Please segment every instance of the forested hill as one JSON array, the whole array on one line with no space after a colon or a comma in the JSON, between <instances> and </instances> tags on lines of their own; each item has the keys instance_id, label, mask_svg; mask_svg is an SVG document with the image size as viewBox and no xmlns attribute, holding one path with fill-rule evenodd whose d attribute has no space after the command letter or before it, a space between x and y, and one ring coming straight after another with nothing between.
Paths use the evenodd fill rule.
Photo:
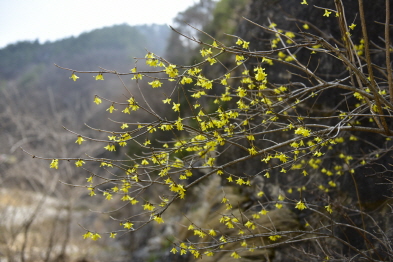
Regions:
<instances>
[{"instance_id":1,"label":"forested hill","mask_svg":"<svg viewBox=\"0 0 393 262\"><path fill-rule=\"evenodd\" d=\"M72 37L54 42L48 42L41 44L37 41L29 42L27 41L9 45L0 50L0 78L8 80L20 77L23 72L37 66L44 66L48 65L53 66L53 63L58 63L62 65L81 69L85 69L99 66L108 67L121 70L124 65L131 65L133 56L143 55L146 53L145 49L162 54L166 48L166 44L170 29L165 25L149 25L131 26L123 24L110 27L94 30L90 32L84 33L77 37Z\"/></svg>"}]
</instances>

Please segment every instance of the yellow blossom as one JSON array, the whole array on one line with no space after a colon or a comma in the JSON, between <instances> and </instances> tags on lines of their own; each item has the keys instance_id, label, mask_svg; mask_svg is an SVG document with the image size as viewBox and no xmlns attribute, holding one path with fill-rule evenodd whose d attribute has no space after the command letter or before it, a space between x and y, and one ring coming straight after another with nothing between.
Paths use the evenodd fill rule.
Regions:
<instances>
[{"instance_id":1,"label":"yellow blossom","mask_svg":"<svg viewBox=\"0 0 393 262\"><path fill-rule=\"evenodd\" d=\"M77 144L81 145L83 141L86 141L81 137L79 136L76 141L75 143L79 143Z\"/></svg>"},{"instance_id":2,"label":"yellow blossom","mask_svg":"<svg viewBox=\"0 0 393 262\"><path fill-rule=\"evenodd\" d=\"M113 195L108 192L104 192L103 194L107 200L111 200L113 196L111 196Z\"/></svg>"},{"instance_id":3,"label":"yellow blossom","mask_svg":"<svg viewBox=\"0 0 393 262\"><path fill-rule=\"evenodd\" d=\"M326 9L325 8L325 12L323 16L329 17L332 12L330 12Z\"/></svg>"},{"instance_id":4,"label":"yellow blossom","mask_svg":"<svg viewBox=\"0 0 393 262\"><path fill-rule=\"evenodd\" d=\"M81 167L85 162L81 160L79 160L75 162L75 164L77 167Z\"/></svg>"},{"instance_id":5,"label":"yellow blossom","mask_svg":"<svg viewBox=\"0 0 393 262\"><path fill-rule=\"evenodd\" d=\"M113 144L109 144L105 147L104 147L106 150L111 151L116 151L116 149L114 145Z\"/></svg>"},{"instance_id":6,"label":"yellow blossom","mask_svg":"<svg viewBox=\"0 0 393 262\"><path fill-rule=\"evenodd\" d=\"M273 22L269 25L269 28L273 28L277 26L277 24Z\"/></svg>"},{"instance_id":7,"label":"yellow blossom","mask_svg":"<svg viewBox=\"0 0 393 262\"><path fill-rule=\"evenodd\" d=\"M175 65L170 64L169 66L165 68L165 72L167 73L169 77L173 78L177 76L178 74L178 70L177 70Z\"/></svg>"},{"instance_id":8,"label":"yellow blossom","mask_svg":"<svg viewBox=\"0 0 393 262\"><path fill-rule=\"evenodd\" d=\"M99 75L95 76L95 80L104 80L104 78L102 74L97 74Z\"/></svg>"},{"instance_id":9,"label":"yellow blossom","mask_svg":"<svg viewBox=\"0 0 393 262\"><path fill-rule=\"evenodd\" d=\"M131 229L132 228L134 224L130 222L127 222L123 224L124 228L129 229Z\"/></svg>"},{"instance_id":10,"label":"yellow blossom","mask_svg":"<svg viewBox=\"0 0 393 262\"><path fill-rule=\"evenodd\" d=\"M231 257L235 258L233 259L238 259L242 257L236 252L233 252L231 255Z\"/></svg>"},{"instance_id":11,"label":"yellow blossom","mask_svg":"<svg viewBox=\"0 0 393 262\"><path fill-rule=\"evenodd\" d=\"M208 233L210 234L208 235L215 236L217 235L215 230L214 229L210 229Z\"/></svg>"},{"instance_id":12,"label":"yellow blossom","mask_svg":"<svg viewBox=\"0 0 393 262\"><path fill-rule=\"evenodd\" d=\"M91 239L95 241L99 239L100 238L102 237L97 233L94 234L92 234Z\"/></svg>"},{"instance_id":13,"label":"yellow blossom","mask_svg":"<svg viewBox=\"0 0 393 262\"><path fill-rule=\"evenodd\" d=\"M176 104L177 103L173 103L173 107L172 108L175 112L179 112L180 110L180 103Z\"/></svg>"},{"instance_id":14,"label":"yellow blossom","mask_svg":"<svg viewBox=\"0 0 393 262\"><path fill-rule=\"evenodd\" d=\"M304 202L300 201L296 204L295 208L301 210L307 209L306 204L305 206Z\"/></svg>"},{"instance_id":15,"label":"yellow blossom","mask_svg":"<svg viewBox=\"0 0 393 262\"><path fill-rule=\"evenodd\" d=\"M114 108L113 104L105 111L110 111L108 112L113 113L113 111L114 111L118 110Z\"/></svg>"},{"instance_id":16,"label":"yellow blossom","mask_svg":"<svg viewBox=\"0 0 393 262\"><path fill-rule=\"evenodd\" d=\"M143 205L143 208L144 210L153 211L155 208L153 205L147 202L147 203Z\"/></svg>"},{"instance_id":17,"label":"yellow blossom","mask_svg":"<svg viewBox=\"0 0 393 262\"><path fill-rule=\"evenodd\" d=\"M164 221L161 216L154 216L153 219L154 220L159 224L164 223Z\"/></svg>"},{"instance_id":18,"label":"yellow blossom","mask_svg":"<svg viewBox=\"0 0 393 262\"><path fill-rule=\"evenodd\" d=\"M89 238L90 238L94 235L92 234L94 233L88 232L84 234L83 237L84 239Z\"/></svg>"},{"instance_id":19,"label":"yellow blossom","mask_svg":"<svg viewBox=\"0 0 393 262\"><path fill-rule=\"evenodd\" d=\"M236 181L236 184L242 185L245 184L244 180L242 178L238 178Z\"/></svg>"},{"instance_id":20,"label":"yellow blossom","mask_svg":"<svg viewBox=\"0 0 393 262\"><path fill-rule=\"evenodd\" d=\"M269 236L269 238L271 241L275 241L279 239L280 238L282 237L279 235L271 235L273 236Z\"/></svg>"},{"instance_id":21,"label":"yellow blossom","mask_svg":"<svg viewBox=\"0 0 393 262\"><path fill-rule=\"evenodd\" d=\"M98 104L102 103L102 100L98 97L96 96L94 100L94 104L95 102L98 106Z\"/></svg>"},{"instance_id":22,"label":"yellow blossom","mask_svg":"<svg viewBox=\"0 0 393 262\"><path fill-rule=\"evenodd\" d=\"M136 74L130 79L135 80L142 79L142 75L138 73L139 74Z\"/></svg>"},{"instance_id":23,"label":"yellow blossom","mask_svg":"<svg viewBox=\"0 0 393 262\"><path fill-rule=\"evenodd\" d=\"M50 168L58 169L58 159L53 159L50 165Z\"/></svg>"},{"instance_id":24,"label":"yellow blossom","mask_svg":"<svg viewBox=\"0 0 393 262\"><path fill-rule=\"evenodd\" d=\"M154 88L161 87L162 86L162 82L159 81L159 80L155 80L151 82L148 82L148 84L152 86Z\"/></svg>"},{"instance_id":25,"label":"yellow blossom","mask_svg":"<svg viewBox=\"0 0 393 262\"><path fill-rule=\"evenodd\" d=\"M76 76L73 72L70 78L71 79L74 81L75 81L80 77Z\"/></svg>"},{"instance_id":26,"label":"yellow blossom","mask_svg":"<svg viewBox=\"0 0 393 262\"><path fill-rule=\"evenodd\" d=\"M263 209L259 212L261 215L265 215L270 211L268 211L264 209Z\"/></svg>"},{"instance_id":27,"label":"yellow blossom","mask_svg":"<svg viewBox=\"0 0 393 262\"><path fill-rule=\"evenodd\" d=\"M325 209L331 214L333 211L331 205L330 204L326 206L325 205Z\"/></svg>"}]
</instances>

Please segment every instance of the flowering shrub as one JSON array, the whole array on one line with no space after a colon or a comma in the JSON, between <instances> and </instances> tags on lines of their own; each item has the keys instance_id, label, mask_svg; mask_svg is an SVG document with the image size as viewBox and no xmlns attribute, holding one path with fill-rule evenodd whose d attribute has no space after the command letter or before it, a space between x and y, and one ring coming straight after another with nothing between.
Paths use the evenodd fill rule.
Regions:
<instances>
[{"instance_id":1,"label":"flowering shrub","mask_svg":"<svg viewBox=\"0 0 393 262\"><path fill-rule=\"evenodd\" d=\"M109 114L130 114L130 121L118 123L122 131L96 130L107 133L107 141L76 134L76 143L102 143L102 147L109 152L115 152L131 143L138 146L142 153L124 156L114 154L112 158L78 157L74 158L40 157L50 161L50 168L60 169L65 161L73 162L78 169L91 162L101 167L103 171L89 173L85 187L92 198L101 196L109 201L118 199L129 205L140 205L143 211L130 217L119 217L120 227L110 232L97 232L89 228L82 237L98 240L105 234L112 239L121 233L136 231L149 223L165 224L169 218L165 215L174 203L180 201L194 201L186 196L197 185L220 176L217 193L222 195L219 224L216 228L205 224L193 224L185 225L196 237L174 241L171 253L183 255L190 253L196 258L213 256L217 253L227 252L231 258L238 259L259 249L313 242L320 246L301 251L320 260L343 256L338 246L344 246L357 256L369 260L393 257L392 246L388 238L388 229L379 224L363 206L358 193L357 205L348 205L340 196L340 185L345 177L351 177L357 193L356 173L369 163L377 161L393 150L389 141L392 134L390 117L393 110L393 84L390 58L389 23L385 23L384 41L387 46L371 49L362 12L362 1L359 0L361 25L347 22L342 2L335 0L336 10L315 6L322 19L334 19L341 30L341 39L329 39L312 24L302 21L298 32L285 31L272 22L267 26L254 24L272 35L270 51L250 51L250 42L233 35L233 46L226 46L212 36L209 43L189 38L199 44L202 62L192 65L175 65L153 53L148 53L144 59L151 70L142 72L135 67L128 74L107 70L86 72L70 69L72 81L77 81L81 73L93 73L96 80L104 80L104 75L129 76L136 84L146 80L152 89L147 92L161 96L164 109L157 113L145 99L138 100L134 94L136 90L129 88L122 82L129 95L124 101L113 101L96 95L93 100L98 106L106 105ZM301 62L297 55L300 51L311 58L328 56L341 64L345 71L334 80L327 79L317 69ZM302 227L295 230L280 230L272 220L262 223L264 217L269 218L276 210L293 210L301 219ZM358 133L367 133L380 137L384 142L367 151L348 155L345 148L359 142ZM268 68L278 64L292 69L299 81L278 84L269 81ZM230 200L224 189L230 185L255 198L251 205L245 208ZM336 233L343 228L355 229L365 244L360 249ZM342 95L342 102L335 108L316 109L315 104L324 104L325 93L332 94ZM132 115L140 111L147 113L155 119L147 123L132 122ZM213 78L207 77L210 67L218 67L226 72ZM381 64L373 64L371 54L382 53L387 59ZM349 214L361 215L362 223L344 222ZM252 163L252 171L233 172L234 167ZM351 32L362 29L363 39L351 39ZM221 62L221 56L231 56L231 67ZM277 191L264 187L268 183L276 185ZM172 89L163 93L164 84ZM308 5L307 0L298 3ZM166 140L155 139L158 135Z\"/></svg>"}]
</instances>

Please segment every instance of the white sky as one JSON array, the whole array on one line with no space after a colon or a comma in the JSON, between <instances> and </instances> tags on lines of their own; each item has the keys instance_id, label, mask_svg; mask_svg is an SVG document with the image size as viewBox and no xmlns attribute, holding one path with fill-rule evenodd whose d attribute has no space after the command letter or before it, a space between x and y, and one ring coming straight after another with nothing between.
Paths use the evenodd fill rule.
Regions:
<instances>
[{"instance_id":1,"label":"white sky","mask_svg":"<svg viewBox=\"0 0 393 262\"><path fill-rule=\"evenodd\" d=\"M171 24L173 19L177 13L184 10L198 0L83 0L0 0L0 48L4 47L8 44L24 40L39 40L41 44L46 41L52 41L72 36L76 36L83 32L112 25L126 23L130 25L155 23L160 24Z\"/></svg>"}]
</instances>

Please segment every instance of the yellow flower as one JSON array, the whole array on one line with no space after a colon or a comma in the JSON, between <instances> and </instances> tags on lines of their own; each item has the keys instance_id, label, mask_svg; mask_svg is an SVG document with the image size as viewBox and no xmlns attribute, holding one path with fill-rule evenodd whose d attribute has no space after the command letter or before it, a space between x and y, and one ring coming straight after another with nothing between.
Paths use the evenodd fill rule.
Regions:
<instances>
[{"instance_id":1,"label":"yellow flower","mask_svg":"<svg viewBox=\"0 0 393 262\"><path fill-rule=\"evenodd\" d=\"M58 169L58 159L53 159L50 165L50 168Z\"/></svg>"},{"instance_id":2,"label":"yellow flower","mask_svg":"<svg viewBox=\"0 0 393 262\"><path fill-rule=\"evenodd\" d=\"M216 236L216 234L215 230L211 229L210 229L208 233L210 234L208 235L215 236Z\"/></svg>"},{"instance_id":3,"label":"yellow flower","mask_svg":"<svg viewBox=\"0 0 393 262\"><path fill-rule=\"evenodd\" d=\"M94 100L94 103L98 104L97 105L103 102L102 101L102 100L96 96Z\"/></svg>"},{"instance_id":4,"label":"yellow flower","mask_svg":"<svg viewBox=\"0 0 393 262\"><path fill-rule=\"evenodd\" d=\"M238 259L242 257L238 254L239 253L233 252L231 255L231 257L235 258L233 259Z\"/></svg>"},{"instance_id":5,"label":"yellow flower","mask_svg":"<svg viewBox=\"0 0 393 262\"><path fill-rule=\"evenodd\" d=\"M352 30L354 30L354 29L356 26L357 25L353 23L348 27Z\"/></svg>"},{"instance_id":6,"label":"yellow flower","mask_svg":"<svg viewBox=\"0 0 393 262\"><path fill-rule=\"evenodd\" d=\"M75 164L77 167L81 167L84 163L85 165L85 162L81 160L79 160L75 162Z\"/></svg>"},{"instance_id":7,"label":"yellow flower","mask_svg":"<svg viewBox=\"0 0 393 262\"><path fill-rule=\"evenodd\" d=\"M94 235L90 232L88 232L84 234L83 237L84 239L89 238L90 238Z\"/></svg>"},{"instance_id":8,"label":"yellow flower","mask_svg":"<svg viewBox=\"0 0 393 262\"><path fill-rule=\"evenodd\" d=\"M147 210L152 211L156 208L152 205L153 204L147 203L143 205L142 205L144 210Z\"/></svg>"},{"instance_id":9,"label":"yellow flower","mask_svg":"<svg viewBox=\"0 0 393 262\"><path fill-rule=\"evenodd\" d=\"M169 66L165 68L165 72L167 73L169 77L173 77L172 78L177 76L178 74L178 70L177 70L175 65L170 64Z\"/></svg>"},{"instance_id":10,"label":"yellow flower","mask_svg":"<svg viewBox=\"0 0 393 262\"><path fill-rule=\"evenodd\" d=\"M75 143L79 143L77 144L81 145L83 141L86 141L81 137L79 136L76 141Z\"/></svg>"},{"instance_id":11,"label":"yellow flower","mask_svg":"<svg viewBox=\"0 0 393 262\"><path fill-rule=\"evenodd\" d=\"M164 223L164 221L161 216L154 216L153 219L154 220L159 224Z\"/></svg>"},{"instance_id":12,"label":"yellow flower","mask_svg":"<svg viewBox=\"0 0 393 262\"><path fill-rule=\"evenodd\" d=\"M251 42L248 42L244 41L242 46L245 50L246 49L249 47L249 43Z\"/></svg>"},{"instance_id":13,"label":"yellow flower","mask_svg":"<svg viewBox=\"0 0 393 262\"><path fill-rule=\"evenodd\" d=\"M151 82L148 82L148 84L152 86L154 88L161 87L162 86L162 82L159 81L159 80L155 80Z\"/></svg>"},{"instance_id":14,"label":"yellow flower","mask_svg":"<svg viewBox=\"0 0 393 262\"><path fill-rule=\"evenodd\" d=\"M301 4L308 5L307 1L305 0L303 0L301 3Z\"/></svg>"},{"instance_id":15,"label":"yellow flower","mask_svg":"<svg viewBox=\"0 0 393 262\"><path fill-rule=\"evenodd\" d=\"M252 148L248 148L249 154L251 155L255 155L259 152L255 149L254 145Z\"/></svg>"},{"instance_id":16,"label":"yellow flower","mask_svg":"<svg viewBox=\"0 0 393 262\"><path fill-rule=\"evenodd\" d=\"M307 209L306 205L301 201L300 201L296 204L295 208L300 210Z\"/></svg>"},{"instance_id":17,"label":"yellow flower","mask_svg":"<svg viewBox=\"0 0 393 262\"><path fill-rule=\"evenodd\" d=\"M92 234L91 239L95 241L99 239L100 238L102 237L97 233L94 234Z\"/></svg>"},{"instance_id":18,"label":"yellow flower","mask_svg":"<svg viewBox=\"0 0 393 262\"><path fill-rule=\"evenodd\" d=\"M183 84L189 84L193 82L193 79L189 77L183 77L181 81L181 84L185 85Z\"/></svg>"},{"instance_id":19,"label":"yellow flower","mask_svg":"<svg viewBox=\"0 0 393 262\"><path fill-rule=\"evenodd\" d=\"M104 78L102 74L97 74L99 75L95 76L95 80L104 80Z\"/></svg>"},{"instance_id":20,"label":"yellow flower","mask_svg":"<svg viewBox=\"0 0 393 262\"><path fill-rule=\"evenodd\" d=\"M280 238L282 237L279 235L271 235L273 236L269 236L269 238L271 241L275 241Z\"/></svg>"},{"instance_id":21,"label":"yellow flower","mask_svg":"<svg viewBox=\"0 0 393 262\"><path fill-rule=\"evenodd\" d=\"M113 196L111 196L113 195L108 192L104 192L103 194L107 200L111 200Z\"/></svg>"},{"instance_id":22,"label":"yellow flower","mask_svg":"<svg viewBox=\"0 0 393 262\"><path fill-rule=\"evenodd\" d=\"M112 233L114 232L110 233L110 238L115 238L117 234L118 233Z\"/></svg>"},{"instance_id":23,"label":"yellow flower","mask_svg":"<svg viewBox=\"0 0 393 262\"><path fill-rule=\"evenodd\" d=\"M277 26L277 24L273 22L273 24L272 22L269 26L269 28L273 28Z\"/></svg>"},{"instance_id":24,"label":"yellow flower","mask_svg":"<svg viewBox=\"0 0 393 262\"><path fill-rule=\"evenodd\" d=\"M323 16L329 17L332 12L330 12L326 9L325 8L325 12Z\"/></svg>"},{"instance_id":25,"label":"yellow flower","mask_svg":"<svg viewBox=\"0 0 393 262\"><path fill-rule=\"evenodd\" d=\"M113 104L105 111L110 111L108 112L113 113L113 111L114 111L118 110L114 108Z\"/></svg>"},{"instance_id":26,"label":"yellow flower","mask_svg":"<svg viewBox=\"0 0 393 262\"><path fill-rule=\"evenodd\" d=\"M180 103L177 104L173 102L173 107L172 108L175 112L179 112L180 110Z\"/></svg>"},{"instance_id":27,"label":"yellow flower","mask_svg":"<svg viewBox=\"0 0 393 262\"><path fill-rule=\"evenodd\" d=\"M245 184L244 180L242 178L238 178L236 181L237 184L241 185Z\"/></svg>"},{"instance_id":28,"label":"yellow flower","mask_svg":"<svg viewBox=\"0 0 393 262\"><path fill-rule=\"evenodd\" d=\"M325 209L331 214L333 211L330 204L326 206L325 205Z\"/></svg>"},{"instance_id":29,"label":"yellow flower","mask_svg":"<svg viewBox=\"0 0 393 262\"><path fill-rule=\"evenodd\" d=\"M247 221L245 224L245 226L251 229L255 229L256 227L254 223L250 221Z\"/></svg>"},{"instance_id":30,"label":"yellow flower","mask_svg":"<svg viewBox=\"0 0 393 262\"><path fill-rule=\"evenodd\" d=\"M172 99L168 98L164 100L162 100L164 104L170 104L171 100Z\"/></svg>"},{"instance_id":31,"label":"yellow flower","mask_svg":"<svg viewBox=\"0 0 393 262\"><path fill-rule=\"evenodd\" d=\"M208 55L211 55L212 53L211 48L207 49L203 48L204 49L200 50L200 52L203 58L204 57Z\"/></svg>"},{"instance_id":32,"label":"yellow flower","mask_svg":"<svg viewBox=\"0 0 393 262\"><path fill-rule=\"evenodd\" d=\"M209 57L208 56L207 60L210 64L211 65L215 64L217 61L216 59Z\"/></svg>"},{"instance_id":33,"label":"yellow flower","mask_svg":"<svg viewBox=\"0 0 393 262\"><path fill-rule=\"evenodd\" d=\"M304 24L302 27L307 30L308 28L309 30L309 25L308 24Z\"/></svg>"},{"instance_id":34,"label":"yellow flower","mask_svg":"<svg viewBox=\"0 0 393 262\"><path fill-rule=\"evenodd\" d=\"M270 211L268 211L264 209L259 212L261 215L265 215Z\"/></svg>"},{"instance_id":35,"label":"yellow flower","mask_svg":"<svg viewBox=\"0 0 393 262\"><path fill-rule=\"evenodd\" d=\"M310 130L307 129L303 127L300 127L295 130L295 134L299 134L304 136L305 137L311 136L310 135Z\"/></svg>"},{"instance_id":36,"label":"yellow flower","mask_svg":"<svg viewBox=\"0 0 393 262\"><path fill-rule=\"evenodd\" d=\"M105 147L104 147L106 150L111 151L116 151L116 149L114 145L113 144L109 144Z\"/></svg>"},{"instance_id":37,"label":"yellow flower","mask_svg":"<svg viewBox=\"0 0 393 262\"><path fill-rule=\"evenodd\" d=\"M127 222L123 224L124 228L129 229L131 229L133 227L133 223L129 222Z\"/></svg>"},{"instance_id":38,"label":"yellow flower","mask_svg":"<svg viewBox=\"0 0 393 262\"><path fill-rule=\"evenodd\" d=\"M71 79L74 81L75 81L80 77L76 76L73 72L70 78Z\"/></svg>"},{"instance_id":39,"label":"yellow flower","mask_svg":"<svg viewBox=\"0 0 393 262\"><path fill-rule=\"evenodd\" d=\"M142 75L139 73L137 74L136 74L130 79L135 80L142 79Z\"/></svg>"}]
</instances>

